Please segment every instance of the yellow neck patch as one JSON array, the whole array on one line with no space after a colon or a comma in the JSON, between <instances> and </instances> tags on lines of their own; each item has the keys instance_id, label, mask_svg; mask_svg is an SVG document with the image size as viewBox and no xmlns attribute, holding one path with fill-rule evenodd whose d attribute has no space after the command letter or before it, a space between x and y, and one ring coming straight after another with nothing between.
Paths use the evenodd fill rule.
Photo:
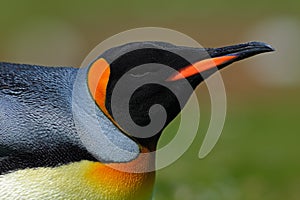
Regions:
<instances>
[{"instance_id":1,"label":"yellow neck patch","mask_svg":"<svg viewBox=\"0 0 300 200\"><path fill-rule=\"evenodd\" d=\"M21 197L25 199L107 199L118 200L129 199L136 200L134 199L142 200L151 198L154 181L154 172L146 173L128 173L122 172L100 163L89 161L82 161L53 168L48 167L46 168L42 167L33 169L27 169L21 170L0 176L0 193L2 198L10 200L17 199Z\"/></svg>"}]
</instances>

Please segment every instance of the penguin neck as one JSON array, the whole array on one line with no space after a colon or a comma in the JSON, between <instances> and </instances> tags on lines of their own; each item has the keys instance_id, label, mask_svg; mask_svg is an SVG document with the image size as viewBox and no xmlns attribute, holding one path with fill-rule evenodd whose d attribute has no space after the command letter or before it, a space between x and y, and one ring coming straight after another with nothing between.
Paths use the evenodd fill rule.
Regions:
<instances>
[{"instance_id":1,"label":"penguin neck","mask_svg":"<svg viewBox=\"0 0 300 200\"><path fill-rule=\"evenodd\" d=\"M147 149L142 149L142 153L135 159L129 162L123 163L105 163L94 162L88 169L86 175L90 181L94 185L98 188L98 191L105 191L103 192L111 191L109 197L115 196L119 199L151 199L152 194L155 180L155 171L153 170L155 165L155 154L149 154Z\"/></svg>"},{"instance_id":2,"label":"penguin neck","mask_svg":"<svg viewBox=\"0 0 300 200\"><path fill-rule=\"evenodd\" d=\"M152 152L156 151L157 146L159 138L160 138L161 134L161 132L158 133L148 138L141 138L133 137L133 141L134 140L143 148L141 149L146 149L148 150L147 151ZM146 151L146 150L143 150L145 151Z\"/></svg>"},{"instance_id":3,"label":"penguin neck","mask_svg":"<svg viewBox=\"0 0 300 200\"><path fill-rule=\"evenodd\" d=\"M140 152L140 148L137 143L127 136L120 130L113 123L102 111L95 103L94 99L93 99L86 83L88 68L82 68L78 71L76 79L74 82L72 98L72 108L74 119L74 123L79 137L83 145L91 155L101 162L104 163L125 163L136 159Z\"/></svg>"},{"instance_id":4,"label":"penguin neck","mask_svg":"<svg viewBox=\"0 0 300 200\"><path fill-rule=\"evenodd\" d=\"M148 173L155 173L155 152L152 152L145 148L142 148L140 153L137 158L129 162L121 163L114 163L106 164L107 166L122 172L129 173L139 173L143 174Z\"/></svg>"}]
</instances>

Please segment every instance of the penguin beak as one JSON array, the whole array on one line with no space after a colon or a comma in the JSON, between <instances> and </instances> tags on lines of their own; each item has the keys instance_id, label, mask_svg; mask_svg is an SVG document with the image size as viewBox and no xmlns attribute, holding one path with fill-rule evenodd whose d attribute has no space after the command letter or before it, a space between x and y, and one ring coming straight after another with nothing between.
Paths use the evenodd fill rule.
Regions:
<instances>
[{"instance_id":1,"label":"penguin beak","mask_svg":"<svg viewBox=\"0 0 300 200\"><path fill-rule=\"evenodd\" d=\"M174 81L179 80L184 78L188 78L198 74L201 74L207 77L212 74L217 70L215 69L221 69L230 64L236 61L240 60L262 53L274 51L274 49L269 45L265 43L259 42L251 42L247 43L229 46L218 48L209 48L205 49L207 52L210 58L202 59L197 61L191 65L185 66L177 71L177 72L171 75L166 81Z\"/></svg>"}]
</instances>

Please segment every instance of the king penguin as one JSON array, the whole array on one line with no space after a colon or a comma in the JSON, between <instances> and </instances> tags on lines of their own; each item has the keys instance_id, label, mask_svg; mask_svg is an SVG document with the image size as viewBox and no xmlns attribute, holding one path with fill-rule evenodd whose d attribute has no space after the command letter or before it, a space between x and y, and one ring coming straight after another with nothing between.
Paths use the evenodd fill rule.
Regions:
<instances>
[{"instance_id":1,"label":"king penguin","mask_svg":"<svg viewBox=\"0 0 300 200\"><path fill-rule=\"evenodd\" d=\"M87 66L82 68L64 67L50 67L0 62L0 199L10 200L23 199L91 199L129 200L134 199L147 200L152 198L155 175L154 167L156 145L163 130L182 110L181 103L185 104L196 87L204 80L219 70L232 63L261 53L273 51L273 47L261 42L252 42L218 48L199 48L179 46L167 43L154 41L146 41L129 43L109 49L103 53ZM152 109L152 105L161 105L164 109L165 117L161 125L152 127L147 126L157 119L161 119L162 113ZM127 88L135 89L127 99ZM191 90L184 88L187 82ZM123 84L117 83L123 78Z\"/></svg>"}]
</instances>

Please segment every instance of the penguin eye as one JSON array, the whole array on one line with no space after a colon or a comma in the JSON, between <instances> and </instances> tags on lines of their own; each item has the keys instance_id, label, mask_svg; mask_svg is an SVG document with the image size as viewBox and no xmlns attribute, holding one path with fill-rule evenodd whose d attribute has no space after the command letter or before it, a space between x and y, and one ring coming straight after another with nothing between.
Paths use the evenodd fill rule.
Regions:
<instances>
[{"instance_id":1,"label":"penguin eye","mask_svg":"<svg viewBox=\"0 0 300 200\"><path fill-rule=\"evenodd\" d=\"M143 73L130 73L131 76L135 78L140 78L145 76L151 73L149 72L145 72Z\"/></svg>"},{"instance_id":2,"label":"penguin eye","mask_svg":"<svg viewBox=\"0 0 300 200\"><path fill-rule=\"evenodd\" d=\"M161 64L151 63L146 63L146 64L139 66L138 66L133 69L132 69L129 71L130 75L131 76L135 78L141 78L151 74L155 74L159 72L160 71L162 67Z\"/></svg>"}]
</instances>

